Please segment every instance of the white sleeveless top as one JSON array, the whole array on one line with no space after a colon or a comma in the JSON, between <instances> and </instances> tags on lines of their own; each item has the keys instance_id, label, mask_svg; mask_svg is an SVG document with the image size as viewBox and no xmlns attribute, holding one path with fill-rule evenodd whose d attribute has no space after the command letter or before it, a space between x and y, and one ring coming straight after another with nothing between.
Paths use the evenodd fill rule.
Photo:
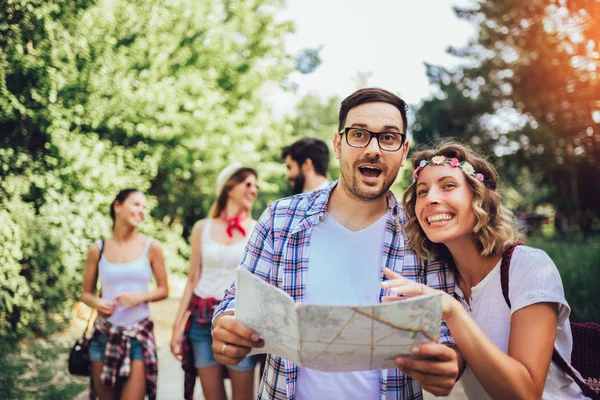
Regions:
<instances>
[{"instance_id":1,"label":"white sleeveless top","mask_svg":"<svg viewBox=\"0 0 600 400\"><path fill-rule=\"evenodd\" d=\"M201 276L193 292L201 298L214 298L218 300L222 299L224 295L224 291L236 280L236 270L243 257L245 247L256 223L254 220L251 226L247 233L246 237L241 241L228 245L218 243L211 239L210 235L213 219L207 219L205 223L201 240L202 246L202 269Z\"/></svg>"},{"instance_id":2,"label":"white sleeveless top","mask_svg":"<svg viewBox=\"0 0 600 400\"><path fill-rule=\"evenodd\" d=\"M148 292L148 285L152 278L152 269L148 257L148 253L152 239L148 238L141 256L134 260L126 263L110 263L105 257L103 252L99 264L98 280L101 282L102 289L101 298L107 300L111 301L116 297L124 293L144 292ZM118 305L113 315L107 321L119 326L130 326L150 316L150 310L147 303L145 302L133 307L125 309ZM97 241L99 248L102 248L102 241Z\"/></svg>"}]
</instances>

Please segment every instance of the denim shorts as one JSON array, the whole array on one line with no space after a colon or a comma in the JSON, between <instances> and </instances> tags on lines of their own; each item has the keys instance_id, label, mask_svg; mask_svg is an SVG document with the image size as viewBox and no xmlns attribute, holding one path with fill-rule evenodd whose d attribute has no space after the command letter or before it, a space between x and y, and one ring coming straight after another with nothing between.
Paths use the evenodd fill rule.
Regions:
<instances>
[{"instance_id":1,"label":"denim shorts","mask_svg":"<svg viewBox=\"0 0 600 400\"><path fill-rule=\"evenodd\" d=\"M89 351L90 361L93 362L100 361L104 361L104 357L107 341L107 335L104 333L99 333L95 332L90 342ZM136 339L132 338L131 341L130 356L131 360L143 360L142 350L142 346L140 342Z\"/></svg>"},{"instance_id":2,"label":"denim shorts","mask_svg":"<svg viewBox=\"0 0 600 400\"><path fill-rule=\"evenodd\" d=\"M196 368L204 368L221 365L215 360L212 349L212 343L211 328L210 324L200 324L193 320L189 333L194 354L194 364ZM255 356L246 357L246 358L236 365L228 365L227 368L233 371L244 372L253 370L257 361Z\"/></svg>"}]
</instances>

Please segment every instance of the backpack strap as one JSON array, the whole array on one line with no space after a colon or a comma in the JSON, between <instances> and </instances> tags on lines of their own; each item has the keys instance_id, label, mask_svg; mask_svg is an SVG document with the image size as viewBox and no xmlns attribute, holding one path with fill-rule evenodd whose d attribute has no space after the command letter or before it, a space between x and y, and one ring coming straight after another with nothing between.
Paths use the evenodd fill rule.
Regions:
<instances>
[{"instance_id":1,"label":"backpack strap","mask_svg":"<svg viewBox=\"0 0 600 400\"><path fill-rule=\"evenodd\" d=\"M520 245L524 244L520 242L516 242L508 246L504 252L502 257L500 274L502 293L510 310L511 304L509 297L509 275L511 258L515 248ZM600 399L600 395L594 391L576 375L572 368L557 351L556 348L553 348L552 360L555 364L575 381L585 395L593 399Z\"/></svg>"},{"instance_id":2,"label":"backpack strap","mask_svg":"<svg viewBox=\"0 0 600 400\"><path fill-rule=\"evenodd\" d=\"M511 258L515 248L520 245L524 245L520 242L516 242L508 246L504 252L502 257L500 273L502 293L507 304L510 310L511 304L509 297L509 274Z\"/></svg>"}]
</instances>

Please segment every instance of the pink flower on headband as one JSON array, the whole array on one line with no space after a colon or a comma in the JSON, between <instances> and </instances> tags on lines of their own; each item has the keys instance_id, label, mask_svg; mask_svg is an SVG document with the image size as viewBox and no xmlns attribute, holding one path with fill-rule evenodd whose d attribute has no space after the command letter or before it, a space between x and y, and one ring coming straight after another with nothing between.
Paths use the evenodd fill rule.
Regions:
<instances>
[{"instance_id":1,"label":"pink flower on headband","mask_svg":"<svg viewBox=\"0 0 600 400\"><path fill-rule=\"evenodd\" d=\"M451 162L450 163L451 166L454 167L458 167L459 165L459 160L456 158L452 158Z\"/></svg>"},{"instance_id":2,"label":"pink flower on headband","mask_svg":"<svg viewBox=\"0 0 600 400\"><path fill-rule=\"evenodd\" d=\"M479 173L477 173L476 177L479 181L483 182L484 178L483 174Z\"/></svg>"},{"instance_id":3,"label":"pink flower on headband","mask_svg":"<svg viewBox=\"0 0 600 400\"><path fill-rule=\"evenodd\" d=\"M421 168L419 167L417 167L414 172L413 177L416 180L418 176L418 174Z\"/></svg>"}]
</instances>

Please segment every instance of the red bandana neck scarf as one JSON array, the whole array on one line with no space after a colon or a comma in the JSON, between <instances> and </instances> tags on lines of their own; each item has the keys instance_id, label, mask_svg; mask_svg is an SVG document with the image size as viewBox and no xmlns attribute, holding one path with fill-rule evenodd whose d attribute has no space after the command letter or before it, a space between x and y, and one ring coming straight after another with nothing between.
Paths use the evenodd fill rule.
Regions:
<instances>
[{"instance_id":1,"label":"red bandana neck scarf","mask_svg":"<svg viewBox=\"0 0 600 400\"><path fill-rule=\"evenodd\" d=\"M220 216L227 224L226 232L229 237L233 237L233 228L238 229L243 236L246 236L246 231L240 223L245 220L247 213L243 212L234 217L228 218L225 212L222 212Z\"/></svg>"}]
</instances>

